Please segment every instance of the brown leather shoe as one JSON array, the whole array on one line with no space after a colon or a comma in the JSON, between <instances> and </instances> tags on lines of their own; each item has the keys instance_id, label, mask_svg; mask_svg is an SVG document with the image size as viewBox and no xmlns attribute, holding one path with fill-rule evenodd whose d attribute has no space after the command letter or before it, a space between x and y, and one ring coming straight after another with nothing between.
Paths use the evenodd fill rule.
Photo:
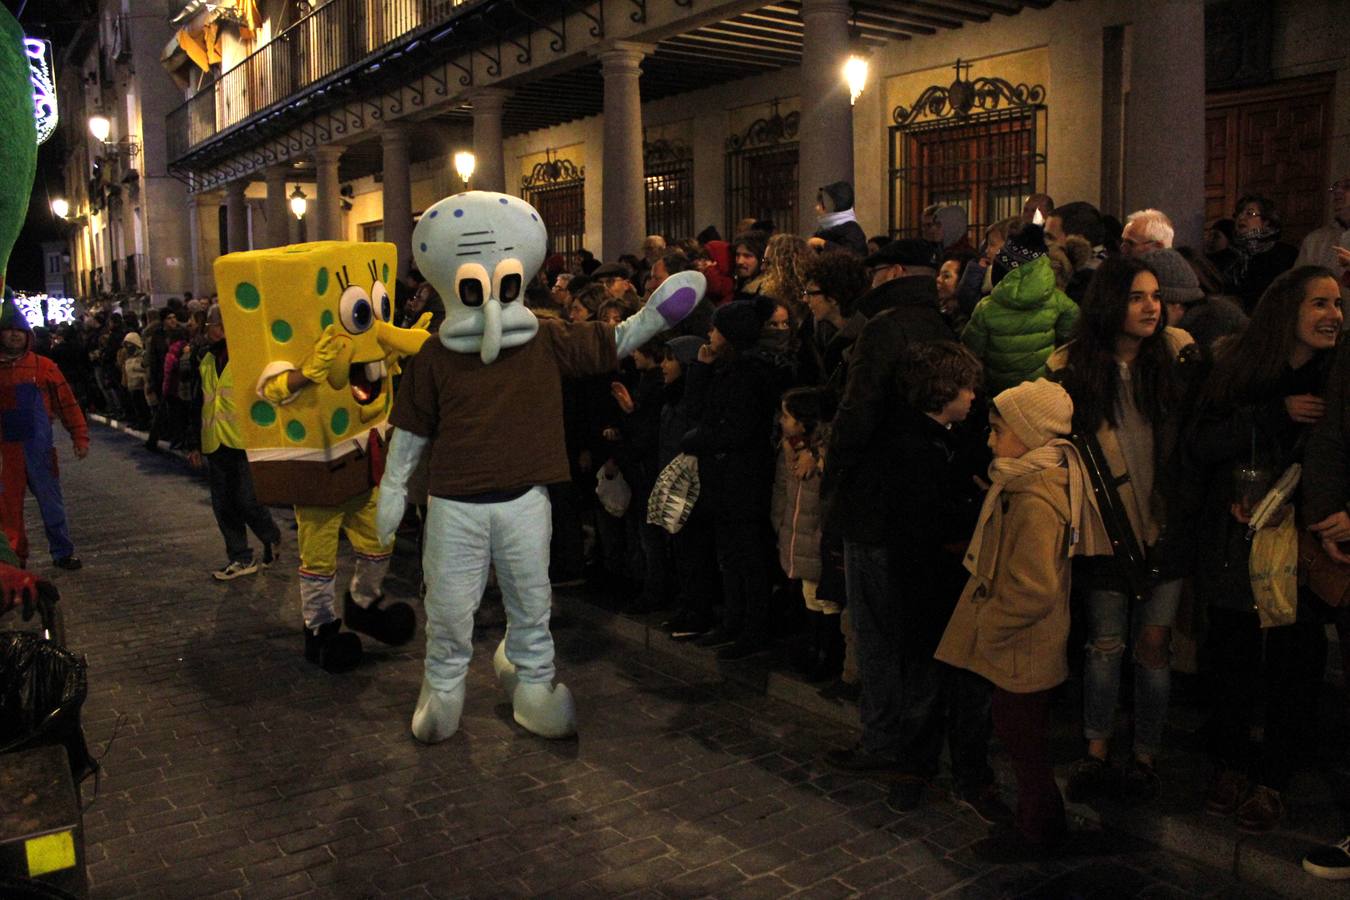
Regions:
<instances>
[{"instance_id":1,"label":"brown leather shoe","mask_svg":"<svg viewBox=\"0 0 1350 900\"><path fill-rule=\"evenodd\" d=\"M1206 813L1224 818L1234 816L1248 791L1249 783L1245 775L1237 771L1224 769L1218 772L1211 784L1204 802Z\"/></svg>"},{"instance_id":2,"label":"brown leather shoe","mask_svg":"<svg viewBox=\"0 0 1350 900\"><path fill-rule=\"evenodd\" d=\"M1263 785L1256 785L1237 810L1237 825L1239 830L1250 833L1265 833L1276 829L1284 814L1284 806L1280 793Z\"/></svg>"}]
</instances>

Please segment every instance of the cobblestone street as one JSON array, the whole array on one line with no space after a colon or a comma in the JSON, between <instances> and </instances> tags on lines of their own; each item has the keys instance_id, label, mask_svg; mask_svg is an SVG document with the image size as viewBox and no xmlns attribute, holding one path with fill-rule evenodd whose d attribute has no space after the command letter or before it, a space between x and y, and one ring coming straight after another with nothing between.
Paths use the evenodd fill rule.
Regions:
<instances>
[{"instance_id":1,"label":"cobblestone street","mask_svg":"<svg viewBox=\"0 0 1350 900\"><path fill-rule=\"evenodd\" d=\"M301 658L293 533L284 515L285 557L272 570L222 585L208 575L225 560L204 483L173 455L151 457L133 438L96 425L89 459L62 464L66 496L83 572L55 572L35 553L36 568L61 588L72 649L88 655L90 691L84 724L95 755L107 748L98 796L85 784L88 873L93 897L403 897L498 896L771 897L1257 897L1228 876L1121 837L1118 854L994 868L976 860L969 846L986 832L975 815L936 795L917 812L901 816L885 806L885 784L831 773L817 759L825 749L851 743L855 735L830 722L621 642L575 617L557 629L561 676L579 700L580 740L545 742L516 727L492 675L490 657L502 630L490 620L479 630L462 731L445 744L427 748L412 741L407 728L421 676L422 636L397 652L367 644L367 661L352 675L331 677Z\"/></svg>"}]
</instances>

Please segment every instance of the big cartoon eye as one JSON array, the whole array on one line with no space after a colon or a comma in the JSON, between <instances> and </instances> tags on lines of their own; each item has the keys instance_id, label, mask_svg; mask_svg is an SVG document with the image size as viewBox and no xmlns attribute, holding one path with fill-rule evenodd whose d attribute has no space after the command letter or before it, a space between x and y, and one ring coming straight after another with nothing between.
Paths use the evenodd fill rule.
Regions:
<instances>
[{"instance_id":1,"label":"big cartoon eye","mask_svg":"<svg viewBox=\"0 0 1350 900\"><path fill-rule=\"evenodd\" d=\"M391 304L388 292L381 282L376 281L372 287L370 294L371 304L376 316L383 321L391 321Z\"/></svg>"},{"instance_id":2,"label":"big cartoon eye","mask_svg":"<svg viewBox=\"0 0 1350 900\"><path fill-rule=\"evenodd\" d=\"M339 301L339 318L344 328L352 334L360 334L370 329L374 323L375 315L370 298L365 289L355 285L351 285L343 291Z\"/></svg>"},{"instance_id":3,"label":"big cartoon eye","mask_svg":"<svg viewBox=\"0 0 1350 900\"><path fill-rule=\"evenodd\" d=\"M497 289L496 294L501 303L506 304L515 301L520 297L523 280L523 271L521 262L516 259L504 259L496 266L494 277Z\"/></svg>"},{"instance_id":4,"label":"big cartoon eye","mask_svg":"<svg viewBox=\"0 0 1350 900\"><path fill-rule=\"evenodd\" d=\"M470 308L476 308L481 306L488 295L490 289L486 269L479 263L466 263L461 265L456 273L456 294L463 305Z\"/></svg>"}]
</instances>

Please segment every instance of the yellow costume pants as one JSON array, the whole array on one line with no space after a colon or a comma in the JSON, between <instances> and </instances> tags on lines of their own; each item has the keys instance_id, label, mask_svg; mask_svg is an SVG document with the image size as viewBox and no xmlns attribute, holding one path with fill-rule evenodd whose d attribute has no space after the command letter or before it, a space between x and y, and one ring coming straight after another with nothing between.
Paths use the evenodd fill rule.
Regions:
<instances>
[{"instance_id":1,"label":"yellow costume pants","mask_svg":"<svg viewBox=\"0 0 1350 900\"><path fill-rule=\"evenodd\" d=\"M336 506L297 506L294 510L298 527L300 589L305 626L314 629L338 618L334 588L340 534L345 533L357 557L355 570L350 586L353 599L364 607L379 597L392 552L392 544L386 545L379 541L375 524L378 489L373 489Z\"/></svg>"}]
</instances>

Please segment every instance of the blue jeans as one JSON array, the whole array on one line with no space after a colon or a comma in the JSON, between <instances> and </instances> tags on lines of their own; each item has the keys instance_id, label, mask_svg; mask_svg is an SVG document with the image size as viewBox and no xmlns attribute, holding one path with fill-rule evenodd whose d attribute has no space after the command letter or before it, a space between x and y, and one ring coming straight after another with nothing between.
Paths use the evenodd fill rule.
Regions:
<instances>
[{"instance_id":1,"label":"blue jeans","mask_svg":"<svg viewBox=\"0 0 1350 900\"><path fill-rule=\"evenodd\" d=\"M1084 676L1084 734L1088 740L1109 740L1113 732L1115 711L1119 697L1122 665L1129 622L1133 621L1130 634L1137 643L1142 626L1171 627L1175 620L1181 593L1181 580L1158 584L1143 603L1136 604L1131 617L1129 598L1124 593L1108 590L1091 590L1086 597L1087 631L1087 649ZM1134 669L1134 751L1137 756L1154 756L1160 748L1170 697L1170 665L1164 652L1163 665L1156 667L1145 666L1136 658Z\"/></svg>"},{"instance_id":2,"label":"blue jeans","mask_svg":"<svg viewBox=\"0 0 1350 900\"><path fill-rule=\"evenodd\" d=\"M861 691L859 704L862 729L861 746L869 753L899 759L905 747L905 712L901 688L902 664L894 598L890 588L888 554L885 546L844 541L846 592L849 612L853 625Z\"/></svg>"}]
</instances>

